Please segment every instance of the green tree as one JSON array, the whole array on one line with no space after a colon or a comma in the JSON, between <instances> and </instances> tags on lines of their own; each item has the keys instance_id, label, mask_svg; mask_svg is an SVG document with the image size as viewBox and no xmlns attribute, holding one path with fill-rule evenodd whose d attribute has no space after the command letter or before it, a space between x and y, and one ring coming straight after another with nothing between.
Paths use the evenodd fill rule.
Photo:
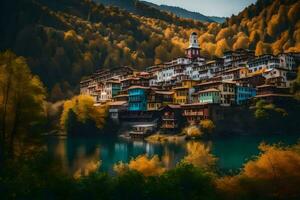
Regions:
<instances>
[{"instance_id":1,"label":"green tree","mask_svg":"<svg viewBox=\"0 0 300 200\"><path fill-rule=\"evenodd\" d=\"M1 156L4 157L4 152L8 152L10 156L15 156L14 147L16 144L16 140L19 140L18 143L23 141L20 141L28 132L33 127L39 123L44 114L45 90L42 83L37 76L33 76L30 71L24 57L17 57L14 53L7 51L0 54L0 117L1 121L0 126L1 136L0 141L1 139Z\"/></svg>"}]
</instances>

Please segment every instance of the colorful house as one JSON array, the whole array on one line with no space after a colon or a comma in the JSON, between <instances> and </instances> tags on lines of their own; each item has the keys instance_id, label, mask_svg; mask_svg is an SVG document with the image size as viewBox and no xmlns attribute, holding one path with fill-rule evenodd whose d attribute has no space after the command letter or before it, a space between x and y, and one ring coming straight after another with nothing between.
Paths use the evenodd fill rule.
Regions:
<instances>
[{"instance_id":1,"label":"colorful house","mask_svg":"<svg viewBox=\"0 0 300 200\"><path fill-rule=\"evenodd\" d=\"M220 90L213 88L209 89L206 90L200 91L197 94L199 104L200 103L207 103L220 104L221 102L221 94Z\"/></svg>"},{"instance_id":2,"label":"colorful house","mask_svg":"<svg viewBox=\"0 0 300 200\"><path fill-rule=\"evenodd\" d=\"M256 88L257 90L257 94L254 98L257 100L263 100L269 103L273 103L278 104L287 103L292 101L292 102L296 99L293 99L293 95L291 94L290 93L290 88L288 87L281 87L273 85L261 85Z\"/></svg>"},{"instance_id":3,"label":"colorful house","mask_svg":"<svg viewBox=\"0 0 300 200\"><path fill-rule=\"evenodd\" d=\"M128 88L128 110L131 111L147 111L147 94L149 90L149 88L148 87L138 86L130 86L132 87Z\"/></svg>"},{"instance_id":4,"label":"colorful house","mask_svg":"<svg viewBox=\"0 0 300 200\"><path fill-rule=\"evenodd\" d=\"M119 81L115 80L110 80L106 82L105 86L105 90L107 94L108 99L112 99L114 97L118 95L121 89L121 85Z\"/></svg>"},{"instance_id":5,"label":"colorful house","mask_svg":"<svg viewBox=\"0 0 300 200\"><path fill-rule=\"evenodd\" d=\"M194 86L197 92L204 91L202 90L212 89L214 88L220 91L220 104L224 106L229 106L235 104L235 87L236 83L235 82L227 81L212 81L210 82L205 82Z\"/></svg>"},{"instance_id":6,"label":"colorful house","mask_svg":"<svg viewBox=\"0 0 300 200\"><path fill-rule=\"evenodd\" d=\"M197 81L193 80L184 80L181 82L181 86L173 88L174 94L174 103L177 104L184 104L191 103L192 101L192 94L193 94L195 90L194 90L193 86L196 85Z\"/></svg>"},{"instance_id":7,"label":"colorful house","mask_svg":"<svg viewBox=\"0 0 300 200\"><path fill-rule=\"evenodd\" d=\"M152 110L157 110L163 106L166 105L173 103L173 100L174 92L170 91L166 91L162 90L151 89L148 94L147 99L147 110L151 111Z\"/></svg>"},{"instance_id":8,"label":"colorful house","mask_svg":"<svg viewBox=\"0 0 300 200\"><path fill-rule=\"evenodd\" d=\"M161 109L161 124L160 128L165 132L173 132L177 131L183 126L184 122L185 122L183 117L182 116L182 110L180 105L173 105L171 104L166 106Z\"/></svg>"},{"instance_id":9,"label":"colorful house","mask_svg":"<svg viewBox=\"0 0 300 200\"><path fill-rule=\"evenodd\" d=\"M183 111L183 116L189 124L196 124L205 119L209 119L213 120L216 119L217 113L215 109L221 107L217 104L210 104L196 103L192 103L194 104L189 104L181 105L181 107Z\"/></svg>"},{"instance_id":10,"label":"colorful house","mask_svg":"<svg viewBox=\"0 0 300 200\"><path fill-rule=\"evenodd\" d=\"M246 103L249 99L255 96L256 96L256 89L251 87L240 86L236 86L236 96L235 94L236 100L236 104L239 105Z\"/></svg>"}]
</instances>

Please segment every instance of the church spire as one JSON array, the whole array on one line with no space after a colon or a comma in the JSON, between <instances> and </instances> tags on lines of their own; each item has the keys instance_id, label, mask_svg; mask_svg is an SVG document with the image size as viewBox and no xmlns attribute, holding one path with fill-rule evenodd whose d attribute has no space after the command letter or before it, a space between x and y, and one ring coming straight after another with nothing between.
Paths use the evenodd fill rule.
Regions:
<instances>
[{"instance_id":1,"label":"church spire","mask_svg":"<svg viewBox=\"0 0 300 200\"><path fill-rule=\"evenodd\" d=\"M189 46L186 50L186 57L187 57L191 59L195 59L194 58L200 57L200 50L201 50L199 46L198 40L198 36L196 32L192 32L190 36L189 42Z\"/></svg>"}]
</instances>

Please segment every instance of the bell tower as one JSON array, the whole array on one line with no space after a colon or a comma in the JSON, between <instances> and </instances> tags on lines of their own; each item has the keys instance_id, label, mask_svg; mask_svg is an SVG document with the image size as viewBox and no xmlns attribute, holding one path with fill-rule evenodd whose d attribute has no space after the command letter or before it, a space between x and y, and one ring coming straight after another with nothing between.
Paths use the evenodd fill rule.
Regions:
<instances>
[{"instance_id":1,"label":"bell tower","mask_svg":"<svg viewBox=\"0 0 300 200\"><path fill-rule=\"evenodd\" d=\"M190 36L189 43L189 47L187 48L185 53L187 58L194 59L198 57L200 57L200 50L201 50L199 46L198 40L198 36L196 32L192 32Z\"/></svg>"}]
</instances>

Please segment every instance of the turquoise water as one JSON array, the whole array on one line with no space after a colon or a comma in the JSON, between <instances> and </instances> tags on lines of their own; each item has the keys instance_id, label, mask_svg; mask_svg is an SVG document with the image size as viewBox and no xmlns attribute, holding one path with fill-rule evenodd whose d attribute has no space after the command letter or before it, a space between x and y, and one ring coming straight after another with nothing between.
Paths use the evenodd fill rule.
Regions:
<instances>
[{"instance_id":1,"label":"turquoise water","mask_svg":"<svg viewBox=\"0 0 300 200\"><path fill-rule=\"evenodd\" d=\"M65 171L72 174L80 173L81 174L87 174L93 171L98 170L106 171L110 173L113 171L113 165L119 161L126 162L130 161L130 159L142 154L153 155L158 155L166 168L172 168L183 158L188 154L190 145L192 143L187 142L156 144L149 143L145 141L134 141L117 138L105 138L89 138L85 139L79 138L52 138L49 140L48 147L49 151ZM237 170L248 160L259 154L258 145L262 142L269 144L277 143L280 142L286 145L295 144L300 137L295 135L275 135L269 136L236 136L224 138L220 138L204 142L191 142L195 145L202 146L210 150L212 154L218 158L218 168L225 171Z\"/></svg>"}]
</instances>

